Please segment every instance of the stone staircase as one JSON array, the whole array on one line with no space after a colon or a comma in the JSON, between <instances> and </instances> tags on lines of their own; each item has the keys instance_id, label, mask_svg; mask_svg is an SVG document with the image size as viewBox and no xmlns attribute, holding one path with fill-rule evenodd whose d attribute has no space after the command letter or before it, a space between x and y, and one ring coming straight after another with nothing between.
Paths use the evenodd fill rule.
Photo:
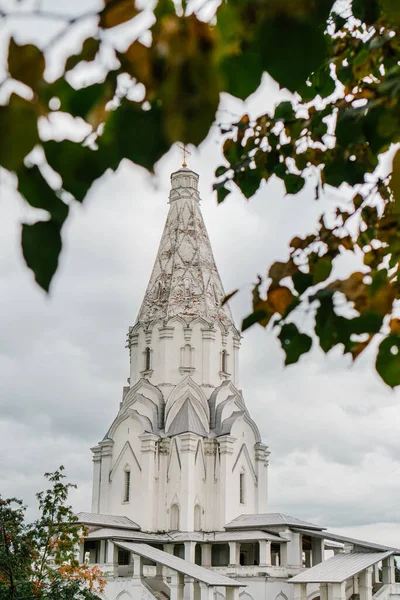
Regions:
<instances>
[{"instance_id":1,"label":"stone staircase","mask_svg":"<svg viewBox=\"0 0 400 600\"><path fill-rule=\"evenodd\" d=\"M146 589L155 599L160 600L170 600L170 596L165 592L167 591L156 590L147 582L143 580L142 579L142 584Z\"/></svg>"}]
</instances>

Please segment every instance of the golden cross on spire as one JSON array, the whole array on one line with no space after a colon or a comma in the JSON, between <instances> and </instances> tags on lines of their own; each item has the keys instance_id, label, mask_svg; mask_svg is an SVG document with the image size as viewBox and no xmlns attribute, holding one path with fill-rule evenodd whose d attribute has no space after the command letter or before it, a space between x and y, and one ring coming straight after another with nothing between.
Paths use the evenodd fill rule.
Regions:
<instances>
[{"instance_id":1,"label":"golden cross on spire","mask_svg":"<svg viewBox=\"0 0 400 600\"><path fill-rule=\"evenodd\" d=\"M191 152L188 151L185 144L178 144L178 148L182 150L183 154L183 160L182 167L187 167L186 158L187 160L187 155L191 156Z\"/></svg>"}]
</instances>

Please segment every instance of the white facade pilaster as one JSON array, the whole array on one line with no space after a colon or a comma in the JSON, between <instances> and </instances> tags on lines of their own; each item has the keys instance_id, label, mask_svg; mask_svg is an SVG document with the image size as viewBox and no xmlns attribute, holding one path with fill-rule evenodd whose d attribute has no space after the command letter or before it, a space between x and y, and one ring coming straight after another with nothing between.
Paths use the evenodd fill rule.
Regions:
<instances>
[{"instance_id":1,"label":"white facade pilaster","mask_svg":"<svg viewBox=\"0 0 400 600\"><path fill-rule=\"evenodd\" d=\"M191 433L185 433L180 436L181 465L181 491L180 495L181 509L181 522L180 529L183 531L194 531L194 512L195 490L195 454L199 437Z\"/></svg>"}]
</instances>

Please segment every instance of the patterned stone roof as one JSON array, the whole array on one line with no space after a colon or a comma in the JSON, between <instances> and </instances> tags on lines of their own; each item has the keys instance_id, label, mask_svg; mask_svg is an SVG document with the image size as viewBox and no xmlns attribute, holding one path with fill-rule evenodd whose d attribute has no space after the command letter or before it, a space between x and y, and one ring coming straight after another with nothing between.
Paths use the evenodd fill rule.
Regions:
<instances>
[{"instance_id":1,"label":"patterned stone roof","mask_svg":"<svg viewBox=\"0 0 400 600\"><path fill-rule=\"evenodd\" d=\"M233 319L228 305L220 306L225 293L216 266L210 243L199 206L198 175L189 169L183 168L171 175L170 207L160 245L153 269L143 302L139 312L137 321L148 322L159 319L165 322L178 315L188 321L201 317L210 323L219 322L227 328L233 325Z\"/></svg>"}]
</instances>

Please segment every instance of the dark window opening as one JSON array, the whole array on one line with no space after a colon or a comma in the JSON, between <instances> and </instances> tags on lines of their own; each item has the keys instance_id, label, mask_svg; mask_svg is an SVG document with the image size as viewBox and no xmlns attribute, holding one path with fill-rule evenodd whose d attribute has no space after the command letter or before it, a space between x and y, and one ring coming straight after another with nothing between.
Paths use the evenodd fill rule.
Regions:
<instances>
[{"instance_id":1,"label":"dark window opening","mask_svg":"<svg viewBox=\"0 0 400 600\"><path fill-rule=\"evenodd\" d=\"M221 354L221 369L223 373L227 373L228 371L228 365L227 363L228 355L226 350L223 350Z\"/></svg>"},{"instance_id":2,"label":"dark window opening","mask_svg":"<svg viewBox=\"0 0 400 600\"><path fill-rule=\"evenodd\" d=\"M124 491L124 502L129 502L130 498L130 482L131 474L129 470L128 470L126 471L125 472Z\"/></svg>"},{"instance_id":3,"label":"dark window opening","mask_svg":"<svg viewBox=\"0 0 400 600\"><path fill-rule=\"evenodd\" d=\"M122 549L118 549L118 565L122 566L126 566L130 564L130 559L131 555L130 551Z\"/></svg>"},{"instance_id":4,"label":"dark window opening","mask_svg":"<svg viewBox=\"0 0 400 600\"><path fill-rule=\"evenodd\" d=\"M84 542L84 555L85 557L88 552L89 556L89 562L90 564L94 564L100 562L100 541L96 540L89 540Z\"/></svg>"},{"instance_id":5,"label":"dark window opening","mask_svg":"<svg viewBox=\"0 0 400 600\"><path fill-rule=\"evenodd\" d=\"M151 369L151 350L148 346L145 350L145 370L147 371Z\"/></svg>"},{"instance_id":6,"label":"dark window opening","mask_svg":"<svg viewBox=\"0 0 400 600\"><path fill-rule=\"evenodd\" d=\"M211 566L228 566L229 564L230 549L228 544L213 544L211 551Z\"/></svg>"},{"instance_id":7,"label":"dark window opening","mask_svg":"<svg viewBox=\"0 0 400 600\"><path fill-rule=\"evenodd\" d=\"M174 547L174 556L184 559L185 555L185 549L184 544L176 544Z\"/></svg>"},{"instance_id":8,"label":"dark window opening","mask_svg":"<svg viewBox=\"0 0 400 600\"><path fill-rule=\"evenodd\" d=\"M240 504L244 504L245 502L245 475L244 473L240 473L239 480L239 488Z\"/></svg>"}]
</instances>

